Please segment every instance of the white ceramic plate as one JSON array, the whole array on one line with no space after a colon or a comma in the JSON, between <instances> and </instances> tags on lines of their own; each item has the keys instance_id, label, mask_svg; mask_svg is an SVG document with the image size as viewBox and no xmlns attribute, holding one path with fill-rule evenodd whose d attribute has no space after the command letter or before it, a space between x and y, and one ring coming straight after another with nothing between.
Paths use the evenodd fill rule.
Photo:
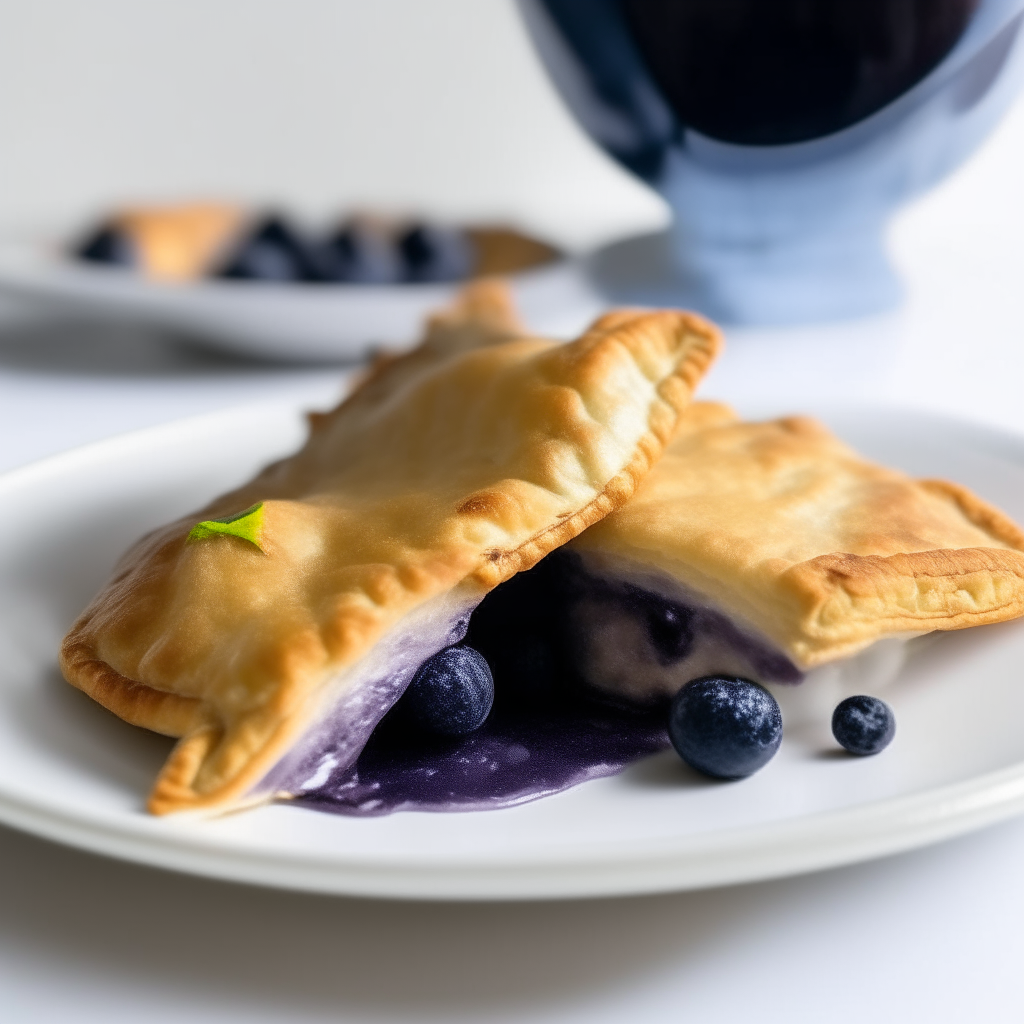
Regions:
<instances>
[{"instance_id":1,"label":"white ceramic plate","mask_svg":"<svg viewBox=\"0 0 1024 1024\"><path fill-rule=\"evenodd\" d=\"M92 851L197 874L296 889L396 897L483 899L547 898L665 891L765 878L842 864L920 846L1024 811L1024 621L944 636L925 648L887 693L898 718L897 740L882 756L860 760L839 754L824 733L788 735L778 756L763 771L743 782L722 784L698 778L668 751L622 773L516 809L470 813L402 813L378 819L351 819L280 805L208 822L152 818L143 812L143 799L172 742L126 725L62 682L54 659L61 634L105 578L118 554L141 532L195 506L297 445L304 431L297 411L276 404L189 420L83 448L0 477L0 821ZM952 422L898 411L862 408L827 415L840 434L870 455L919 474L952 476L1024 520L1024 440Z\"/></svg>"},{"instance_id":2,"label":"white ceramic plate","mask_svg":"<svg viewBox=\"0 0 1024 1024\"><path fill-rule=\"evenodd\" d=\"M460 286L454 284L362 285L298 285L206 280L179 286L154 283L130 271L75 262L60 256L56 247L43 243L11 241L0 244L0 292L13 298L80 315L124 320L162 327L214 348L238 354L282 360L309 361L360 359L381 346L394 349L408 346L418 338L425 317L448 302ZM539 333L571 337L604 307L575 262L567 260L511 276L517 305L526 322Z\"/></svg>"}]
</instances>

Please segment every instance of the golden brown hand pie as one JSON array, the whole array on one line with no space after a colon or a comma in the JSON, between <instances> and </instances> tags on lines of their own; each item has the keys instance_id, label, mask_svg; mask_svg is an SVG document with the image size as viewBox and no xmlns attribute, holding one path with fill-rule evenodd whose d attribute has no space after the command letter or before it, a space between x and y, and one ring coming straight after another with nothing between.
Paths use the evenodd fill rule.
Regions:
<instances>
[{"instance_id":1,"label":"golden brown hand pie","mask_svg":"<svg viewBox=\"0 0 1024 1024\"><path fill-rule=\"evenodd\" d=\"M572 615L577 658L589 683L622 696L644 699L673 693L684 683L703 674L729 672L768 682L798 682L806 671L856 654L878 640L1002 621L1024 614L1024 533L1007 517L959 485L938 481L919 481L864 460L815 420L796 416L763 423L741 423L726 406L696 402L684 415L678 434L629 502L569 544L592 586L582 588Z\"/></svg>"},{"instance_id":2,"label":"golden brown hand pie","mask_svg":"<svg viewBox=\"0 0 1024 1024\"><path fill-rule=\"evenodd\" d=\"M334 765L349 763L424 659L462 638L470 611L490 589L579 533L629 497L673 433L691 392L717 351L720 336L702 319L682 313L615 313L598 320L580 339L566 344L526 336L499 285L481 282L454 309L433 321L422 348L383 365L332 413L312 417L311 436L302 450L194 514L147 535L132 549L65 639L60 658L65 678L127 721L180 738L149 797L151 811L222 810L271 798L289 787L326 748Z\"/></svg>"}]
</instances>

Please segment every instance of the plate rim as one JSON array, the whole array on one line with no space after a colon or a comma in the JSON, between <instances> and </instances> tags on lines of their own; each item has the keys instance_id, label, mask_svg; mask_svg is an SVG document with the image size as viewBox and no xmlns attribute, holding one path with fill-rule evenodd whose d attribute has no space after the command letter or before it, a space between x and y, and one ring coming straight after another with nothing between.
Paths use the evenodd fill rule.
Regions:
<instances>
[{"instance_id":1,"label":"plate rim","mask_svg":"<svg viewBox=\"0 0 1024 1024\"><path fill-rule=\"evenodd\" d=\"M965 781L917 793L755 826L717 830L676 839L648 841L644 850L623 844L602 846L601 854L587 858L581 849L568 849L532 861L525 857L423 858L415 862L395 857L331 857L200 840L196 835L159 822L132 828L18 800L0 791L0 823L78 849L142 865L224 881L330 895L438 901L505 901L592 898L676 892L761 881L819 871L905 852L998 823L1024 811L1024 763Z\"/></svg>"}]
</instances>

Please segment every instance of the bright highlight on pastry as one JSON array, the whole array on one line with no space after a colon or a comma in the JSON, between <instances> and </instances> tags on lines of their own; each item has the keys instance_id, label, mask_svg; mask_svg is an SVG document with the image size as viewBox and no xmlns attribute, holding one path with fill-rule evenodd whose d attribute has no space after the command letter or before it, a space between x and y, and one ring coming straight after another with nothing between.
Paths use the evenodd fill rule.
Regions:
<instances>
[{"instance_id":1,"label":"bright highlight on pastry","mask_svg":"<svg viewBox=\"0 0 1024 1024\"><path fill-rule=\"evenodd\" d=\"M237 537L250 543L263 550L262 538L263 522L263 502L258 502L236 514L214 519L204 520L196 524L187 535L187 541L196 541L221 535Z\"/></svg>"}]
</instances>

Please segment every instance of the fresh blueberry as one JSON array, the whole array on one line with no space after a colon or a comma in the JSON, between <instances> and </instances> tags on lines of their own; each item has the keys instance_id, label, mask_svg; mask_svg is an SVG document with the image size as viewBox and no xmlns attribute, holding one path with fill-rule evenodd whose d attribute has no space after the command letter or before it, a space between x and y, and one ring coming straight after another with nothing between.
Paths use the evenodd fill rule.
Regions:
<instances>
[{"instance_id":1,"label":"fresh blueberry","mask_svg":"<svg viewBox=\"0 0 1024 1024\"><path fill-rule=\"evenodd\" d=\"M128 267L133 266L136 262L135 248L130 237L114 225L102 225L75 248L74 254L79 259L90 262Z\"/></svg>"},{"instance_id":2,"label":"fresh blueberry","mask_svg":"<svg viewBox=\"0 0 1024 1024\"><path fill-rule=\"evenodd\" d=\"M471 244L464 232L438 225L426 224L417 224L410 227L399 239L398 247L405 265L407 280L414 282L441 282L462 280L470 276L474 261L474 252Z\"/></svg>"},{"instance_id":3,"label":"fresh blueberry","mask_svg":"<svg viewBox=\"0 0 1024 1024\"><path fill-rule=\"evenodd\" d=\"M459 736L472 732L481 726L490 712L494 697L494 684L489 666L481 654L468 646L453 646L440 651L422 664L400 701L405 720L426 731L449 736Z\"/></svg>"},{"instance_id":4,"label":"fresh blueberry","mask_svg":"<svg viewBox=\"0 0 1024 1024\"><path fill-rule=\"evenodd\" d=\"M669 736L677 752L690 766L707 775L722 779L738 779L748 776L764 766L776 753L782 738L782 719L778 704L769 692L757 684L740 678L709 676L689 682L674 696L669 713Z\"/></svg>"},{"instance_id":5,"label":"fresh blueberry","mask_svg":"<svg viewBox=\"0 0 1024 1024\"><path fill-rule=\"evenodd\" d=\"M884 702L871 696L857 695L845 699L837 705L832 718L832 732L838 743L847 751L858 756L867 756L877 754L890 744L895 732L895 719L891 708Z\"/></svg>"},{"instance_id":6,"label":"fresh blueberry","mask_svg":"<svg viewBox=\"0 0 1024 1024\"><path fill-rule=\"evenodd\" d=\"M390 284L399 282L404 278L403 263L392 233L387 226L367 217L354 217L326 241L322 247L324 278L329 281L371 284Z\"/></svg>"},{"instance_id":7,"label":"fresh blueberry","mask_svg":"<svg viewBox=\"0 0 1024 1024\"><path fill-rule=\"evenodd\" d=\"M323 276L320 256L316 248L300 236L298 232L278 216L268 216L248 231L231 252L216 276L224 279L275 282L308 282L321 280Z\"/></svg>"},{"instance_id":8,"label":"fresh blueberry","mask_svg":"<svg viewBox=\"0 0 1024 1024\"><path fill-rule=\"evenodd\" d=\"M689 653L693 643L692 611L684 606L651 593L630 588L632 597L639 602L641 613L645 619L649 636L659 661L663 665L670 665L682 659Z\"/></svg>"}]
</instances>

